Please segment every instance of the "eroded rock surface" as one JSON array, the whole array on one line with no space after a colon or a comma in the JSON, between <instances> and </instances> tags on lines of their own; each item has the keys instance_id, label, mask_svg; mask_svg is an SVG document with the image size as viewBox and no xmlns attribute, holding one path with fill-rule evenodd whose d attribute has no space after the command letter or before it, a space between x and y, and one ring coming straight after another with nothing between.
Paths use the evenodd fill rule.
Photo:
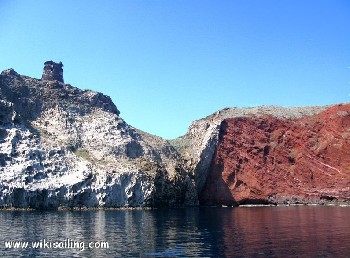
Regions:
<instances>
[{"instance_id":1,"label":"eroded rock surface","mask_svg":"<svg viewBox=\"0 0 350 258\"><path fill-rule=\"evenodd\" d=\"M120 116L120 112L108 96L89 90L82 90L64 83L62 65L51 61L46 63L42 80L21 75L12 69L4 70L0 76L0 208L12 207L45 209L63 207L150 207L169 206L209 205L269 204L315 203L350 203L350 177L350 104L318 107L286 107L268 106L249 108L226 108L207 117L193 122L184 136L169 141L139 130L127 124Z\"/></svg>"},{"instance_id":2,"label":"eroded rock surface","mask_svg":"<svg viewBox=\"0 0 350 258\"><path fill-rule=\"evenodd\" d=\"M221 125L224 120L228 118L251 117L251 116L258 117L269 115L282 119L295 119L316 114L324 110L326 107L319 106L309 107L291 107L265 106L260 107L246 108L226 108L215 113L205 118L195 121L191 124L187 133L183 136L171 141L172 143L182 155L184 159L186 168L195 180L197 192L201 192L207 179L214 154L218 143Z\"/></svg>"},{"instance_id":3,"label":"eroded rock surface","mask_svg":"<svg viewBox=\"0 0 350 258\"><path fill-rule=\"evenodd\" d=\"M217 147L210 166L206 183L200 193L200 204L217 205L262 204L318 203L333 202L346 202L350 200L350 104L332 106L319 113L300 116L279 116L271 113L255 114L224 119L220 126L220 132Z\"/></svg>"},{"instance_id":4,"label":"eroded rock surface","mask_svg":"<svg viewBox=\"0 0 350 258\"><path fill-rule=\"evenodd\" d=\"M63 82L54 78L36 79L20 75L11 69L2 72L0 78L0 207L38 208L79 207L107 207L180 206L197 204L197 197L193 182L189 177L182 165L181 157L168 141L156 136L152 136L136 129L129 125L119 116L120 112L108 96L88 90L81 90Z\"/></svg>"}]
</instances>

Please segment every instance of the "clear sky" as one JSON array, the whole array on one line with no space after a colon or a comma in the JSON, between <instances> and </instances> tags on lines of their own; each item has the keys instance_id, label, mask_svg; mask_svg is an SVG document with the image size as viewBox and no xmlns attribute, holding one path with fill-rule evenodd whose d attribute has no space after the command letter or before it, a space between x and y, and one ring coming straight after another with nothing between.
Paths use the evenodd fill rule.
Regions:
<instances>
[{"instance_id":1,"label":"clear sky","mask_svg":"<svg viewBox=\"0 0 350 258\"><path fill-rule=\"evenodd\" d=\"M126 122L142 130L170 139L184 134L192 121L206 116L222 108L237 106L277 105L290 106L323 105L350 101L350 0L220 0L216 1L172 0L146 0L74 1L70 0L50 1L0 0L0 71L11 67L21 74L41 79L43 64L46 60L63 61L65 82L83 89L91 89L111 96Z\"/></svg>"}]
</instances>

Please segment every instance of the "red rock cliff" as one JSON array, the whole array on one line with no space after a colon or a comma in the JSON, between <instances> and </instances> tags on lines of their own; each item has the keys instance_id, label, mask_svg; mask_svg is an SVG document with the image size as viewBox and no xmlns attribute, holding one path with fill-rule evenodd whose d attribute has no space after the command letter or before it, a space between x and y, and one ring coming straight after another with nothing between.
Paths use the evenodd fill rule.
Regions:
<instances>
[{"instance_id":1,"label":"red rock cliff","mask_svg":"<svg viewBox=\"0 0 350 258\"><path fill-rule=\"evenodd\" d=\"M269 115L228 118L222 121L217 146L204 187L200 194L200 203L206 205L220 204L225 205L230 205L266 203L307 203L342 202L350 200L350 104L344 104L330 107L319 114L295 119L284 119Z\"/></svg>"}]
</instances>

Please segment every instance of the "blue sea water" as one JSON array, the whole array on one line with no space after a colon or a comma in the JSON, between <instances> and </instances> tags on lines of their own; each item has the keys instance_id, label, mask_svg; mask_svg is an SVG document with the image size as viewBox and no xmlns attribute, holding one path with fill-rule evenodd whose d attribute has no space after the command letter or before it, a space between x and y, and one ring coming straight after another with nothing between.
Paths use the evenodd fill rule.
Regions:
<instances>
[{"instance_id":1,"label":"blue sea water","mask_svg":"<svg viewBox=\"0 0 350 258\"><path fill-rule=\"evenodd\" d=\"M304 206L285 207L203 208L140 210L60 211L0 211L0 257L350 257L350 207ZM5 241L20 241L29 245L25 248L5 246ZM32 243L43 244L33 248Z\"/></svg>"}]
</instances>

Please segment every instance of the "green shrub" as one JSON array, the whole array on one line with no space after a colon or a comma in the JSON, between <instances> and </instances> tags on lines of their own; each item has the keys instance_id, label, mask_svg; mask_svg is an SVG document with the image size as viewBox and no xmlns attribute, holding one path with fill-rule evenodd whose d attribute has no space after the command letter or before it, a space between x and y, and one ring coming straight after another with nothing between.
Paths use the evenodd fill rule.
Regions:
<instances>
[{"instance_id":1,"label":"green shrub","mask_svg":"<svg viewBox=\"0 0 350 258\"><path fill-rule=\"evenodd\" d=\"M84 149L76 149L74 152L77 156L89 161L90 161L91 157L90 159L90 155L88 151Z\"/></svg>"}]
</instances>

